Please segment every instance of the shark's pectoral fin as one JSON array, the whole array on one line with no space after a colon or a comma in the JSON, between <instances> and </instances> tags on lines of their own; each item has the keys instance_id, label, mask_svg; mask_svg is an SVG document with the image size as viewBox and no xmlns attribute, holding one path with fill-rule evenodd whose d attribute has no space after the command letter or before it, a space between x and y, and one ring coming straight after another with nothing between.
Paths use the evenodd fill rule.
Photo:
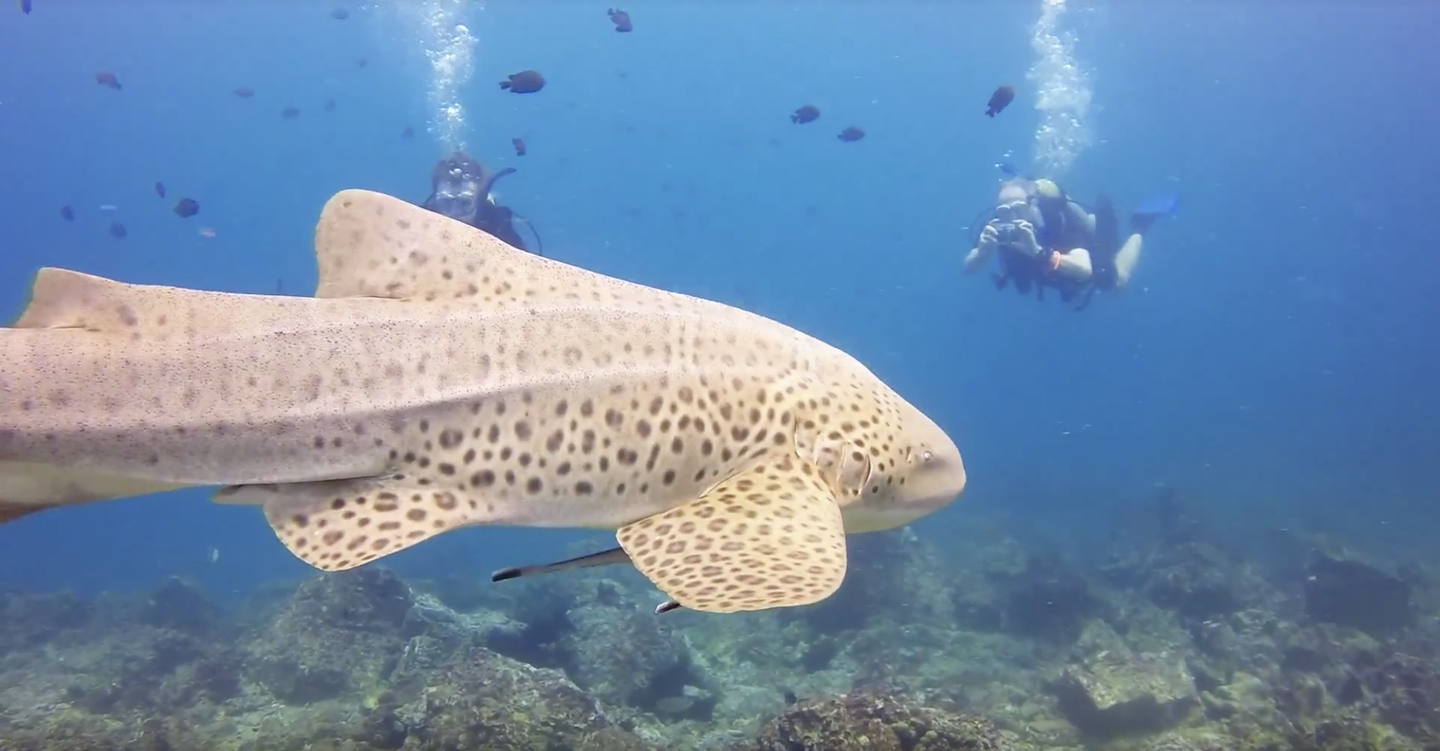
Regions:
<instances>
[{"instance_id":1,"label":"shark's pectoral fin","mask_svg":"<svg viewBox=\"0 0 1440 751\"><path fill-rule=\"evenodd\" d=\"M847 561L843 521L835 492L811 465L787 456L758 465L722 482L699 499L666 512L622 527L616 537L638 570L681 607L704 612L736 612L812 604L833 594L845 577Z\"/></svg>"},{"instance_id":2,"label":"shark's pectoral fin","mask_svg":"<svg viewBox=\"0 0 1440 751\"><path fill-rule=\"evenodd\" d=\"M220 490L216 502L262 505L267 520L281 542L297 557L323 571L345 571L410 547L451 529L495 522L494 507L483 499L452 490L424 487L387 477L288 484L235 486Z\"/></svg>"}]
</instances>

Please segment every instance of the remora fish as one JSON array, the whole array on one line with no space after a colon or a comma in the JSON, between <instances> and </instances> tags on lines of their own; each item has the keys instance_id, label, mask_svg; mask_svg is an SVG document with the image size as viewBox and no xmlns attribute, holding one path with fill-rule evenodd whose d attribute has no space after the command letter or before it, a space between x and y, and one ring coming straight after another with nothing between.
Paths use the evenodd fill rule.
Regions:
<instances>
[{"instance_id":1,"label":"remora fish","mask_svg":"<svg viewBox=\"0 0 1440 751\"><path fill-rule=\"evenodd\" d=\"M217 501L260 505L281 542L298 557L327 572L354 568L456 528L483 524L616 529L622 555L600 553L598 563L630 561L677 605L711 613L811 604L835 592L846 573L845 534L902 526L949 503L963 490L966 475L958 449L940 428L848 354L776 322L726 305L617 280L523 252L465 225L383 194L347 189L326 203L315 236L320 282L314 298L225 293L129 284L51 267L39 271L29 305L13 328L0 329L0 521L50 508L193 486L222 486Z\"/></svg>"}]
</instances>

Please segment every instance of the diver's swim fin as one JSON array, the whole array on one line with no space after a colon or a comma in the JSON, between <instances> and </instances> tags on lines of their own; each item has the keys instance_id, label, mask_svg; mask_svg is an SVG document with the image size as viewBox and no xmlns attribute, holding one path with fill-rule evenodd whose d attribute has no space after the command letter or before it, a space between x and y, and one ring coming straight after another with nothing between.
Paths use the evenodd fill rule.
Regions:
<instances>
[{"instance_id":1,"label":"diver's swim fin","mask_svg":"<svg viewBox=\"0 0 1440 751\"><path fill-rule=\"evenodd\" d=\"M1140 204L1131 217L1132 231L1139 234L1144 234L1153 224L1158 219L1173 214L1178 205L1178 196L1174 194L1161 194L1150 198Z\"/></svg>"}]
</instances>

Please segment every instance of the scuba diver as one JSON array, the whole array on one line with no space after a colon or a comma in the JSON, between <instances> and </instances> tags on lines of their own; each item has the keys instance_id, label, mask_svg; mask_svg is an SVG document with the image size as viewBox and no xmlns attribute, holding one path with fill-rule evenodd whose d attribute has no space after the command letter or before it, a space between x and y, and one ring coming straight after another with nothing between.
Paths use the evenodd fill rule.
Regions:
<instances>
[{"instance_id":1,"label":"scuba diver","mask_svg":"<svg viewBox=\"0 0 1440 751\"><path fill-rule=\"evenodd\" d=\"M480 164L463 151L457 151L449 157L439 160L432 171L432 194L420 205L424 208L468 224L487 233L516 248L543 256L543 245L538 233L530 222L507 207L495 204L492 194L493 185L502 177L516 172L515 168L509 167L493 172ZM536 250L530 250L515 228L516 220L528 227L536 240Z\"/></svg>"},{"instance_id":2,"label":"scuba diver","mask_svg":"<svg viewBox=\"0 0 1440 751\"><path fill-rule=\"evenodd\" d=\"M1157 196L1142 204L1131 217L1131 234L1122 242L1113 204L1107 196L1098 197L1093 214L1067 196L1057 183L1047 179L1025 180L1008 173L1011 179L1002 182L996 208L982 212L993 216L986 222L964 262L965 273L976 273L998 249L1001 271L991 276L998 291L1013 283L1022 295L1034 288L1038 299L1043 299L1044 288L1056 289L1064 303L1072 304L1077 311L1085 309L1096 290L1110 290L1125 286L1139 261L1144 235L1158 218L1174 213L1178 199L1172 195Z\"/></svg>"}]
</instances>

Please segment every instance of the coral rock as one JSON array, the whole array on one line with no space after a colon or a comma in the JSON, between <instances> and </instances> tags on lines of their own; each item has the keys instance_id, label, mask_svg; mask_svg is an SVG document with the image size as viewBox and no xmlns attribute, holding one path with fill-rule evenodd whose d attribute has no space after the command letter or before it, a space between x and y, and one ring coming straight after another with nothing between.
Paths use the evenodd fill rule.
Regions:
<instances>
[{"instance_id":1,"label":"coral rock","mask_svg":"<svg viewBox=\"0 0 1440 751\"><path fill-rule=\"evenodd\" d=\"M1198 701L1194 681L1183 655L1162 652L1141 654L1133 652L1107 625L1096 621L1088 627L1077 646L1081 658L1065 669L1052 686L1062 711L1083 732L1102 737L1157 731L1175 725Z\"/></svg>"},{"instance_id":2,"label":"coral rock","mask_svg":"<svg viewBox=\"0 0 1440 751\"><path fill-rule=\"evenodd\" d=\"M757 742L740 747L748 751L1007 751L1011 748L1007 739L990 723L982 718L955 714L935 709L908 706L887 695L856 693L837 698L796 705L766 724Z\"/></svg>"},{"instance_id":3,"label":"coral rock","mask_svg":"<svg viewBox=\"0 0 1440 751\"><path fill-rule=\"evenodd\" d=\"M1410 586L1406 581L1358 561L1322 555L1309 567L1304 587L1306 613L1315 620L1353 627L1380 638L1410 626L1414 619Z\"/></svg>"}]
</instances>

